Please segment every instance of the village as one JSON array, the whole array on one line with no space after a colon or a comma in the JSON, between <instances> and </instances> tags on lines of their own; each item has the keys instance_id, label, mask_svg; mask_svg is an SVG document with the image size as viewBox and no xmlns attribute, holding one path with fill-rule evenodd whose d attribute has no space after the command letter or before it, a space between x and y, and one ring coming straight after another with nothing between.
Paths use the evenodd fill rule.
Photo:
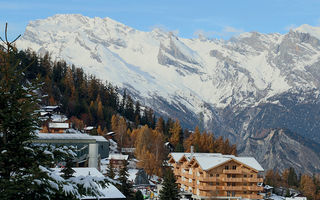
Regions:
<instances>
[{"instance_id":1,"label":"village","mask_svg":"<svg viewBox=\"0 0 320 200\"><path fill-rule=\"evenodd\" d=\"M168 157L167 166L172 169L176 178L180 191L181 200L190 199L255 199L286 200L307 200L299 192L293 189L289 189L290 197L284 197L287 192L288 188L276 188L276 190L271 186L264 184L264 170L258 162L252 157L237 157L233 155L224 155L220 153L194 153L193 146L190 153L180 153L172 152L174 148L169 142L165 142L165 146L169 153ZM77 156L73 161L75 176L84 176L88 175L100 177L108 176L108 168L112 167L114 171L113 181L116 185L119 170L125 166L128 167L128 181L133 185L134 191L141 191L145 199L159 199L159 193L162 187L162 181L160 177L148 175L143 168L137 168L138 161L135 157L135 148L119 148L115 139L115 132L109 132L103 135L98 135L96 131L97 127L87 126L80 130L76 130L68 118L60 112L59 106L43 106L39 112L42 123L42 127L33 143L38 144L46 144L70 146L75 147ZM111 183L108 187L101 189L104 196L96 197L99 199L115 200L127 198ZM58 171L64 168L66 163L60 162L54 170ZM89 199L96 199L94 196Z\"/></svg>"}]
</instances>

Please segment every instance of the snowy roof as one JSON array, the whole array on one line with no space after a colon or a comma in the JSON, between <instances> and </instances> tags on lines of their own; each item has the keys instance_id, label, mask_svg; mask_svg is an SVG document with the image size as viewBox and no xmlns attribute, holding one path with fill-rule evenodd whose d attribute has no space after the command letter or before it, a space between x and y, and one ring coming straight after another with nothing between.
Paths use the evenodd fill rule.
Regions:
<instances>
[{"instance_id":1,"label":"snowy roof","mask_svg":"<svg viewBox=\"0 0 320 200\"><path fill-rule=\"evenodd\" d=\"M63 133L59 134L49 133L39 133L37 134L38 138L35 140L71 140L75 142L75 143L79 141L80 140L88 141L92 141L95 143L96 141L100 141L107 142L107 141L104 137L100 136L93 136L86 134L81 134Z\"/></svg>"},{"instance_id":2,"label":"snowy roof","mask_svg":"<svg viewBox=\"0 0 320 200\"><path fill-rule=\"evenodd\" d=\"M64 115L60 115L54 114L56 115L52 115L51 118L52 122L64 122L68 120L68 118Z\"/></svg>"},{"instance_id":3,"label":"snowy roof","mask_svg":"<svg viewBox=\"0 0 320 200\"><path fill-rule=\"evenodd\" d=\"M105 135L111 135L115 134L115 132L109 132Z\"/></svg>"},{"instance_id":4,"label":"snowy roof","mask_svg":"<svg viewBox=\"0 0 320 200\"><path fill-rule=\"evenodd\" d=\"M136 177L139 170L137 169L129 169L128 171L129 177L128 175L128 180L134 182Z\"/></svg>"},{"instance_id":5,"label":"snowy roof","mask_svg":"<svg viewBox=\"0 0 320 200\"><path fill-rule=\"evenodd\" d=\"M69 123L49 123L49 128L55 128L68 129L69 127Z\"/></svg>"},{"instance_id":6,"label":"snowy roof","mask_svg":"<svg viewBox=\"0 0 320 200\"><path fill-rule=\"evenodd\" d=\"M108 158L108 159L121 160L128 160L129 155L128 157L128 155L116 154L110 154Z\"/></svg>"},{"instance_id":7,"label":"snowy roof","mask_svg":"<svg viewBox=\"0 0 320 200\"><path fill-rule=\"evenodd\" d=\"M59 106L44 106L43 109L49 109L53 110L59 108Z\"/></svg>"},{"instance_id":8,"label":"snowy roof","mask_svg":"<svg viewBox=\"0 0 320 200\"><path fill-rule=\"evenodd\" d=\"M96 139L97 143L98 141L101 142L108 142L108 140L102 136L90 136L95 139Z\"/></svg>"},{"instance_id":9,"label":"snowy roof","mask_svg":"<svg viewBox=\"0 0 320 200\"><path fill-rule=\"evenodd\" d=\"M113 184L109 183L108 184L105 188L101 188L100 186L100 192L103 194L98 198L110 199L114 199L119 198L117 199L123 198L124 199L126 198ZM73 175L73 176L77 177L82 176L88 176L99 177L104 178L104 175L101 173L95 168L71 168L75 171ZM97 197L93 197L87 196L85 197L80 198L83 199L90 199L95 198ZM53 168L54 171L59 172L60 172L61 168Z\"/></svg>"},{"instance_id":10,"label":"snowy roof","mask_svg":"<svg viewBox=\"0 0 320 200\"><path fill-rule=\"evenodd\" d=\"M89 127L85 127L84 130L89 131L94 129L94 127L92 126L87 126Z\"/></svg>"},{"instance_id":11,"label":"snowy roof","mask_svg":"<svg viewBox=\"0 0 320 200\"><path fill-rule=\"evenodd\" d=\"M254 157L237 157L233 155L225 155L218 153L194 153L192 156L191 153L170 153L170 154L176 163L177 162L184 156L186 157L189 162L191 158L191 156L195 159L203 170L207 170L219 165L223 163L231 160L235 160L248 166L258 171L264 171L264 170Z\"/></svg>"},{"instance_id":12,"label":"snowy roof","mask_svg":"<svg viewBox=\"0 0 320 200\"><path fill-rule=\"evenodd\" d=\"M230 160L230 158L220 157L212 157L202 156L198 156L194 158L198 161L198 162L200 166L203 170L207 170L212 168L225 162L229 160Z\"/></svg>"}]
</instances>

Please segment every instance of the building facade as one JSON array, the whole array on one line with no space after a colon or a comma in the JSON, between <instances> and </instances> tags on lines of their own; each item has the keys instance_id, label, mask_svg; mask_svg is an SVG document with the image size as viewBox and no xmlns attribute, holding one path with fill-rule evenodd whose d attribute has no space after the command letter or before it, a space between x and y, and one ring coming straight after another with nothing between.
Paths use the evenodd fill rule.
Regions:
<instances>
[{"instance_id":1,"label":"building facade","mask_svg":"<svg viewBox=\"0 0 320 200\"><path fill-rule=\"evenodd\" d=\"M189 153L169 153L169 162L173 168L174 173L176 177L179 186L183 191L191 194L193 199L260 199L264 198L259 193L263 191L263 187L259 184L263 182L262 173L264 171L260 164L252 157L238 157L231 155L225 155L213 153L197 153L193 154Z\"/></svg>"}]
</instances>

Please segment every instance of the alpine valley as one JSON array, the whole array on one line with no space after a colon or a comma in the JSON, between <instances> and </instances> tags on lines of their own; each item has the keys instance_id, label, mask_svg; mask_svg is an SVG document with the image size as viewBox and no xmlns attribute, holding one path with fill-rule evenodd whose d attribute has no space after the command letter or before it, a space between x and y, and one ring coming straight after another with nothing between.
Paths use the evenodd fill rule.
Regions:
<instances>
[{"instance_id":1,"label":"alpine valley","mask_svg":"<svg viewBox=\"0 0 320 200\"><path fill-rule=\"evenodd\" d=\"M48 51L54 60L64 59L67 63L81 67L88 73L126 89L133 98L154 109L159 115L179 119L184 127L193 128L198 124L202 130L212 131L216 135L222 135L237 143L240 154L254 156L266 168L284 169L293 166L296 170L311 173L320 172L320 95L320 27L303 25L284 34L275 33L265 34L256 32L244 33L228 40L209 39L202 36L192 39L181 38L172 33L157 28L149 32L139 31L108 18L91 18L74 14L58 15L29 23L23 36L16 44L19 49L30 49L40 54Z\"/></svg>"}]
</instances>

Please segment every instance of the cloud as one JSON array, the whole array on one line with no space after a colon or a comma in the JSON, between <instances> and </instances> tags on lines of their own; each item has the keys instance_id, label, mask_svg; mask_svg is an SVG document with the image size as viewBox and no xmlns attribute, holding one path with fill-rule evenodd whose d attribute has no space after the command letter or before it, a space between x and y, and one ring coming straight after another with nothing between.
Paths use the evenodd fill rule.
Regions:
<instances>
[{"instance_id":1,"label":"cloud","mask_svg":"<svg viewBox=\"0 0 320 200\"><path fill-rule=\"evenodd\" d=\"M223 29L222 33L224 33L231 34L229 33L234 34L239 34L244 32L244 30L243 29L239 29L229 26L225 26Z\"/></svg>"},{"instance_id":2,"label":"cloud","mask_svg":"<svg viewBox=\"0 0 320 200\"><path fill-rule=\"evenodd\" d=\"M244 32L244 30L229 26L224 26L221 31L212 31L196 30L193 35L200 38L219 38L228 39L232 37L236 36Z\"/></svg>"},{"instance_id":3,"label":"cloud","mask_svg":"<svg viewBox=\"0 0 320 200\"><path fill-rule=\"evenodd\" d=\"M287 31L289 31L293 29L297 28L297 25L293 24L291 24L285 27L286 32Z\"/></svg>"}]
</instances>

